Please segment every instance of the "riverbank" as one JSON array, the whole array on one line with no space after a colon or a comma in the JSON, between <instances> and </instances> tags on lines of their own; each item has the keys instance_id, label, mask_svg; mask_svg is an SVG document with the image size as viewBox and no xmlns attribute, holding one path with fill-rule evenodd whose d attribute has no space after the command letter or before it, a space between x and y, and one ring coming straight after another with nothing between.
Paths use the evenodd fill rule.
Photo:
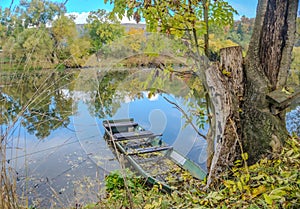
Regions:
<instances>
[{"instance_id":1,"label":"riverbank","mask_svg":"<svg viewBox=\"0 0 300 209\"><path fill-rule=\"evenodd\" d=\"M204 190L205 182L196 180L187 174L183 174L181 186L178 190L170 195L160 192L159 185L152 188L145 187L142 180L129 174L127 177L127 187L124 183L124 179L120 173L114 173L106 178L106 184L109 188L105 199L100 199L98 203L85 206L85 209L96 208L94 209L115 208L143 208L147 209L166 208L249 208L257 209L262 208L299 208L300 188L300 177L299 173L300 165L300 147L299 138L287 139L286 145L282 149L280 154L266 157L259 162L248 167L244 160L239 160L235 162L235 167L222 175L223 179L220 185L214 186L207 190Z\"/></svg>"}]
</instances>

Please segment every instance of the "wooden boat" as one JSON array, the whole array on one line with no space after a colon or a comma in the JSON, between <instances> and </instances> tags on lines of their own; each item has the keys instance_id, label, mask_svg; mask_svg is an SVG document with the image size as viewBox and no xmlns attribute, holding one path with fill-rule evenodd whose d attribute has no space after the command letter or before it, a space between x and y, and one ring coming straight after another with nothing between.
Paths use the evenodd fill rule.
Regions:
<instances>
[{"instance_id":1,"label":"wooden boat","mask_svg":"<svg viewBox=\"0 0 300 209\"><path fill-rule=\"evenodd\" d=\"M167 192L172 192L180 183L185 172L189 172L194 177L198 179L204 179L207 173L199 166L176 151L170 146L164 143L161 138L161 134L157 135L141 127L132 119L122 119L120 120L106 120L102 122L105 129L105 139L109 140L127 159L128 161L140 175L146 178L149 183L153 184L158 184L161 188L163 190Z\"/></svg>"}]
</instances>

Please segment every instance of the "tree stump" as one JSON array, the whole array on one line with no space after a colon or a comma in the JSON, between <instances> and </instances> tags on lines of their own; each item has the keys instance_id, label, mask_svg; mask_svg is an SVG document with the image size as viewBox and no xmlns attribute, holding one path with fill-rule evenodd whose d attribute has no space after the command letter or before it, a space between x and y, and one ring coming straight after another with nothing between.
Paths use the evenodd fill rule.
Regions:
<instances>
[{"instance_id":1,"label":"tree stump","mask_svg":"<svg viewBox=\"0 0 300 209\"><path fill-rule=\"evenodd\" d=\"M220 56L221 58L220 63L215 63L206 71L206 75L209 95L212 103L210 104L213 114L211 122L212 122L208 136L208 161L209 173L207 185L210 185L213 181L217 181L220 173L228 166L232 166L237 154L237 145L241 137L240 113L240 101L242 100L244 93L244 79L243 66L242 47L230 47L220 50Z\"/></svg>"}]
</instances>

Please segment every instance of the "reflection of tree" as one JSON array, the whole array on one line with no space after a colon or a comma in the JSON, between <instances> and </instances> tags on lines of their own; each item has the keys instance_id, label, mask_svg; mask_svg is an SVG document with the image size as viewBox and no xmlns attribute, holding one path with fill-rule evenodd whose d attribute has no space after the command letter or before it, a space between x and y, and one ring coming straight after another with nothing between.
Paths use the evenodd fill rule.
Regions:
<instances>
[{"instance_id":1,"label":"reflection of tree","mask_svg":"<svg viewBox=\"0 0 300 209\"><path fill-rule=\"evenodd\" d=\"M182 102L187 108L187 121L190 121L197 116L197 125L203 129L206 121L204 114L206 113L206 102L204 99L204 93L199 78L190 74L157 69L147 70L141 69L138 71L110 71L104 74L104 76L100 79L98 91L96 96L95 107L95 115L102 118L112 117L117 111L121 105L126 100L131 100L140 99L144 97L143 92L147 91L149 99L157 94L163 95L161 94L164 93L171 94Z\"/></svg>"},{"instance_id":2,"label":"reflection of tree","mask_svg":"<svg viewBox=\"0 0 300 209\"><path fill-rule=\"evenodd\" d=\"M67 126L70 122L69 117L72 113L72 99L65 96L62 92L62 88L70 83L74 78L74 74L58 73L38 73L34 74L16 74L13 79L18 81L17 85L5 87L0 94L0 96L2 107L1 111L4 118L0 120L0 124L10 125L19 120L23 126L27 129L29 133L35 134L39 138L43 138L48 136L50 132L62 126ZM21 116L17 118L19 114Z\"/></svg>"},{"instance_id":3,"label":"reflection of tree","mask_svg":"<svg viewBox=\"0 0 300 209\"><path fill-rule=\"evenodd\" d=\"M124 96L119 94L116 94L116 90L119 88L120 82L122 86L122 81L129 75L129 71L109 71L101 78L100 79L98 90L95 97L95 115L99 117L100 118L104 118L108 116L112 116L117 110L120 106L120 103L115 102L120 99L120 97L124 98ZM113 107L113 104L117 104L115 105Z\"/></svg>"}]
</instances>

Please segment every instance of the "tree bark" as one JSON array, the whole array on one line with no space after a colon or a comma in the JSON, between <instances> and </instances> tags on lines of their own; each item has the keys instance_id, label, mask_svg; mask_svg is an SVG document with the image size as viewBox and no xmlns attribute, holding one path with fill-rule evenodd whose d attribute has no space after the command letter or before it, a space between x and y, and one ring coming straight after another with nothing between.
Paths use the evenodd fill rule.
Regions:
<instances>
[{"instance_id":1,"label":"tree bark","mask_svg":"<svg viewBox=\"0 0 300 209\"><path fill-rule=\"evenodd\" d=\"M204 0L202 1L203 7L203 14L205 26L206 28L205 27L204 42L204 47L205 55L208 57L210 57L209 46L209 8L210 0Z\"/></svg>"},{"instance_id":2,"label":"tree bark","mask_svg":"<svg viewBox=\"0 0 300 209\"><path fill-rule=\"evenodd\" d=\"M282 143L287 139L288 135L285 125L284 109L281 114L273 113L270 104L266 98L266 94L276 89L280 89L286 85L287 77L291 60L291 54L294 43L298 2L298 0L261 0L258 5L256 22L245 62L246 84L245 99L243 105L243 112L241 116L242 120L242 139L245 150L249 155L250 163L255 162L270 151L277 151Z\"/></svg>"},{"instance_id":3,"label":"tree bark","mask_svg":"<svg viewBox=\"0 0 300 209\"><path fill-rule=\"evenodd\" d=\"M247 152L249 157L249 164L253 163L257 161L267 154L280 151L281 146L288 137L288 133L285 126L284 108L280 109L279 112L273 112L272 106L266 98L267 94L286 85L289 68L291 61L291 54L294 42L295 34L298 0L260 0L257 9L257 15L253 33L246 58L244 63L242 56L241 49L237 47L232 47L228 49L224 49L220 52L221 58L220 64L213 65L207 70L205 75L211 102L211 108L214 114L212 120L211 129L208 135L208 157L212 155L211 150L214 144L214 151L212 161L208 161L209 171L207 186L211 186L213 182L218 180L220 172L231 166L240 152Z\"/></svg>"},{"instance_id":4,"label":"tree bark","mask_svg":"<svg viewBox=\"0 0 300 209\"><path fill-rule=\"evenodd\" d=\"M211 99L211 108L214 115L208 136L208 152L211 156L212 142L215 146L212 161L208 156L209 161L208 164L209 168L208 185L210 185L213 181L217 181L220 173L224 171L228 166L232 166L237 153L237 146L240 140L240 131L241 127L240 120L240 100L244 94L244 81L242 49L241 47L229 47L231 48L222 49L220 53L221 58L220 63L214 64L206 71L206 75L209 95Z\"/></svg>"}]
</instances>

